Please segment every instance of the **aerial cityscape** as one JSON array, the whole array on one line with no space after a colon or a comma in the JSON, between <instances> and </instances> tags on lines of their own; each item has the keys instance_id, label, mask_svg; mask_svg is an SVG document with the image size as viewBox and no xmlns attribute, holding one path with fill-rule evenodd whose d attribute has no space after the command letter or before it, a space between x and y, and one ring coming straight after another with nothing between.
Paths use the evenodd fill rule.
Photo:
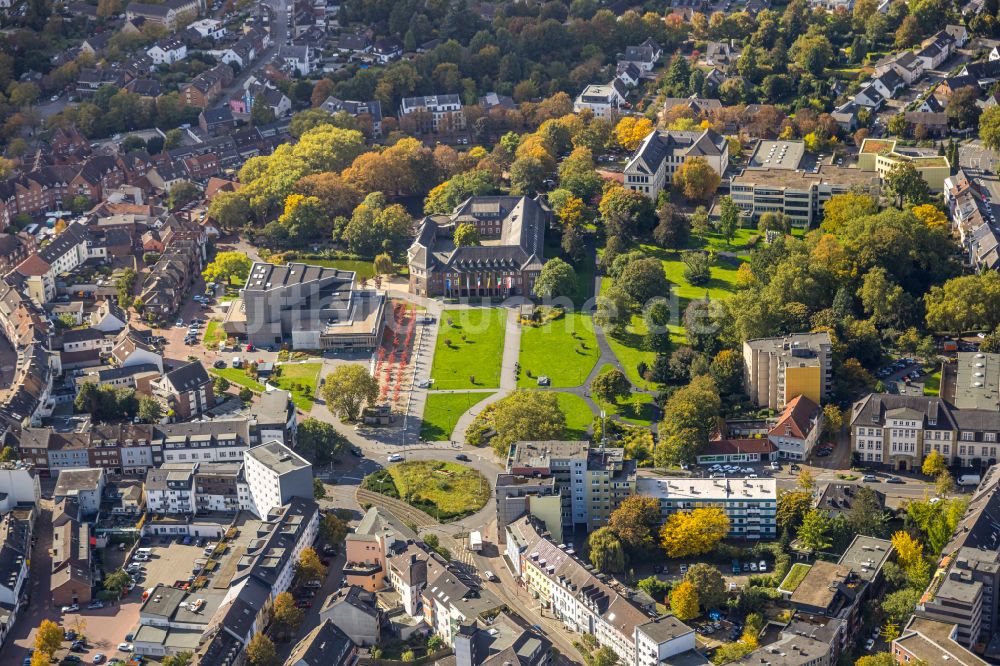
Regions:
<instances>
[{"instance_id":1,"label":"aerial cityscape","mask_svg":"<svg viewBox=\"0 0 1000 666\"><path fill-rule=\"evenodd\" d=\"M986 0L74 0L0 0L0 666L723 666L976 666L1000 662L1000 0Z\"/></svg>"}]
</instances>

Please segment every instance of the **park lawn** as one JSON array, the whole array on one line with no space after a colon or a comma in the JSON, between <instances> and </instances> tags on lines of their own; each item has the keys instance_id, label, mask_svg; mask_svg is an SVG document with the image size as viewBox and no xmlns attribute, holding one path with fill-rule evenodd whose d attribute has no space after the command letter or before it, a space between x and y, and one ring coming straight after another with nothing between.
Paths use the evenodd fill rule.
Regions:
<instances>
[{"instance_id":1,"label":"park lawn","mask_svg":"<svg viewBox=\"0 0 1000 666\"><path fill-rule=\"evenodd\" d=\"M475 405L493 394L489 393L451 393L429 392L425 404L420 434L421 439L427 441L437 441L450 440L458 420L463 414Z\"/></svg>"},{"instance_id":2,"label":"park lawn","mask_svg":"<svg viewBox=\"0 0 1000 666\"><path fill-rule=\"evenodd\" d=\"M932 374L928 375L925 380L923 387L923 394L926 396L939 396L940 394L941 371L939 370Z\"/></svg>"},{"instance_id":3,"label":"park lawn","mask_svg":"<svg viewBox=\"0 0 1000 666\"><path fill-rule=\"evenodd\" d=\"M583 385L600 355L591 315L572 312L539 326L522 326L521 333L519 361L521 368L521 374L518 379L518 387L529 388L537 386L537 377L544 375L550 378L552 387L559 388L575 387Z\"/></svg>"},{"instance_id":4,"label":"park lawn","mask_svg":"<svg viewBox=\"0 0 1000 666\"><path fill-rule=\"evenodd\" d=\"M281 370L280 376L270 378L269 382L279 388L290 392L295 406L307 413L311 410L317 391L317 384L322 363L286 363L278 366Z\"/></svg>"},{"instance_id":5,"label":"park lawn","mask_svg":"<svg viewBox=\"0 0 1000 666\"><path fill-rule=\"evenodd\" d=\"M220 369L212 368L209 371L215 375L223 377L228 380L231 384L247 388L257 393L262 393L265 387L260 383L248 376L242 368L224 368Z\"/></svg>"},{"instance_id":6,"label":"park lawn","mask_svg":"<svg viewBox=\"0 0 1000 666\"><path fill-rule=\"evenodd\" d=\"M471 514L483 507L490 497L491 487L485 477L476 470L457 463L431 460L427 461L409 461L396 464L387 468L393 479L396 489L403 500L441 520L454 519Z\"/></svg>"},{"instance_id":7,"label":"park lawn","mask_svg":"<svg viewBox=\"0 0 1000 666\"><path fill-rule=\"evenodd\" d=\"M644 389L654 389L653 383L648 382L639 375L638 364L642 361L651 366L656 356L655 352L642 350L641 346L642 340L646 332L646 325L641 315L633 315L630 324L626 327L626 331L620 335L608 333L607 339L613 351L621 364L622 368L626 375L633 384ZM672 333L675 327L671 327Z\"/></svg>"},{"instance_id":8,"label":"park lawn","mask_svg":"<svg viewBox=\"0 0 1000 666\"><path fill-rule=\"evenodd\" d=\"M431 373L435 389L446 390L477 388L499 388L507 312L501 308L446 310L442 313Z\"/></svg>"},{"instance_id":9,"label":"park lawn","mask_svg":"<svg viewBox=\"0 0 1000 666\"><path fill-rule=\"evenodd\" d=\"M604 405L607 415L617 415L620 420L636 425L651 426L656 416L656 408L654 402L654 395L638 392L614 405Z\"/></svg>"},{"instance_id":10,"label":"park lawn","mask_svg":"<svg viewBox=\"0 0 1000 666\"><path fill-rule=\"evenodd\" d=\"M566 440L588 439L588 430L593 425L594 414L586 401L578 395L564 392L556 392L556 397L560 408L566 416L566 431L564 436Z\"/></svg>"}]
</instances>

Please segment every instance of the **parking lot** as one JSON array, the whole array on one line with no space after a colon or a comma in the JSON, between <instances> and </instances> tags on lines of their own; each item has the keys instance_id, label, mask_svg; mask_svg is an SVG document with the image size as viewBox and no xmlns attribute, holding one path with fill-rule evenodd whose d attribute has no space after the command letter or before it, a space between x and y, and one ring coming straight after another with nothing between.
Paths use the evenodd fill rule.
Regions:
<instances>
[{"instance_id":1,"label":"parking lot","mask_svg":"<svg viewBox=\"0 0 1000 666\"><path fill-rule=\"evenodd\" d=\"M128 566L141 569L139 575L135 576L138 588L149 589L158 584L171 586L177 581L186 581L195 574L195 560L205 560L204 546L199 547L194 539L188 546L177 542L176 538L164 543L165 537L152 537L149 547L152 551L149 560L144 562L134 562Z\"/></svg>"},{"instance_id":2,"label":"parking lot","mask_svg":"<svg viewBox=\"0 0 1000 666\"><path fill-rule=\"evenodd\" d=\"M141 596L134 591L121 601L105 604L103 608L93 610L83 607L80 612L63 614L61 625L66 632L76 632L76 637L84 637L85 644L72 651L84 662L94 663L95 655L102 654L104 661L116 658L124 660L128 654L117 649L127 636L138 624ZM70 647L73 641L67 637L63 647ZM74 634L67 633L69 638Z\"/></svg>"},{"instance_id":3,"label":"parking lot","mask_svg":"<svg viewBox=\"0 0 1000 666\"><path fill-rule=\"evenodd\" d=\"M883 381L887 392L903 395L923 396L927 374L923 367L914 358L903 358L881 368L876 372L876 376Z\"/></svg>"}]
</instances>

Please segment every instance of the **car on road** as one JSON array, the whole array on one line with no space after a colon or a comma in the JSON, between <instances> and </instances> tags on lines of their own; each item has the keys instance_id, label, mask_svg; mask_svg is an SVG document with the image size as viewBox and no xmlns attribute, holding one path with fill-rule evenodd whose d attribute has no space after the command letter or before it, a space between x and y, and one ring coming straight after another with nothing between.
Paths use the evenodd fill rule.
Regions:
<instances>
[{"instance_id":1,"label":"car on road","mask_svg":"<svg viewBox=\"0 0 1000 666\"><path fill-rule=\"evenodd\" d=\"M878 479L875 475L871 474L867 474L862 477L862 481L865 482L876 482L879 480Z\"/></svg>"},{"instance_id":2,"label":"car on road","mask_svg":"<svg viewBox=\"0 0 1000 666\"><path fill-rule=\"evenodd\" d=\"M499 582L499 578L491 571L484 571L484 578L491 582Z\"/></svg>"},{"instance_id":3,"label":"car on road","mask_svg":"<svg viewBox=\"0 0 1000 666\"><path fill-rule=\"evenodd\" d=\"M218 360L213 363L213 367L217 369L223 369L227 367L227 365L225 361L220 359L221 360Z\"/></svg>"},{"instance_id":4,"label":"car on road","mask_svg":"<svg viewBox=\"0 0 1000 666\"><path fill-rule=\"evenodd\" d=\"M461 453L457 455L456 456L456 460L467 462L471 462L471 460L468 455L464 454L465 453Z\"/></svg>"},{"instance_id":5,"label":"car on road","mask_svg":"<svg viewBox=\"0 0 1000 666\"><path fill-rule=\"evenodd\" d=\"M92 658L92 663L97 664L101 664L105 659L105 655L101 653L96 653Z\"/></svg>"},{"instance_id":6,"label":"car on road","mask_svg":"<svg viewBox=\"0 0 1000 666\"><path fill-rule=\"evenodd\" d=\"M886 483L897 484L903 484L904 482L901 478L894 476L887 478Z\"/></svg>"},{"instance_id":7,"label":"car on road","mask_svg":"<svg viewBox=\"0 0 1000 666\"><path fill-rule=\"evenodd\" d=\"M61 613L69 613L78 612L79 608L78 604L72 604L61 607Z\"/></svg>"},{"instance_id":8,"label":"car on road","mask_svg":"<svg viewBox=\"0 0 1000 666\"><path fill-rule=\"evenodd\" d=\"M401 454L395 453L388 455L388 462L392 463L404 461L404 457Z\"/></svg>"},{"instance_id":9,"label":"car on road","mask_svg":"<svg viewBox=\"0 0 1000 666\"><path fill-rule=\"evenodd\" d=\"M117 645L118 651L125 652L129 653L133 651L133 645L128 642L122 642Z\"/></svg>"},{"instance_id":10,"label":"car on road","mask_svg":"<svg viewBox=\"0 0 1000 666\"><path fill-rule=\"evenodd\" d=\"M179 318L179 319L176 320L175 325L177 327L183 327L184 325L184 320Z\"/></svg>"},{"instance_id":11,"label":"car on road","mask_svg":"<svg viewBox=\"0 0 1000 666\"><path fill-rule=\"evenodd\" d=\"M254 345L250 344L247 344L245 348L246 353L247 352L251 352L255 351Z\"/></svg>"},{"instance_id":12,"label":"car on road","mask_svg":"<svg viewBox=\"0 0 1000 666\"><path fill-rule=\"evenodd\" d=\"M304 587L313 589L317 589L322 587L322 582L317 579L307 581L304 585Z\"/></svg>"},{"instance_id":13,"label":"car on road","mask_svg":"<svg viewBox=\"0 0 1000 666\"><path fill-rule=\"evenodd\" d=\"M682 575L687 573L688 568L688 564L681 564L680 567L680 572Z\"/></svg>"},{"instance_id":14,"label":"car on road","mask_svg":"<svg viewBox=\"0 0 1000 666\"><path fill-rule=\"evenodd\" d=\"M864 647L866 651L870 651L873 649L875 641L873 639L869 638L865 643Z\"/></svg>"}]
</instances>

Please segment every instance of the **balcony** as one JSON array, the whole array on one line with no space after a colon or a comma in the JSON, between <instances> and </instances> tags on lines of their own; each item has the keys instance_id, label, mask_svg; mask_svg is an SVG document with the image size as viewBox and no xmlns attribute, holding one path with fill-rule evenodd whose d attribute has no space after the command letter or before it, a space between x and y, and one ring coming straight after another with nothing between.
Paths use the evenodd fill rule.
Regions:
<instances>
[{"instance_id":1,"label":"balcony","mask_svg":"<svg viewBox=\"0 0 1000 666\"><path fill-rule=\"evenodd\" d=\"M343 570L343 576L360 576L367 577L374 576L383 570L379 563L353 562L347 562Z\"/></svg>"}]
</instances>

